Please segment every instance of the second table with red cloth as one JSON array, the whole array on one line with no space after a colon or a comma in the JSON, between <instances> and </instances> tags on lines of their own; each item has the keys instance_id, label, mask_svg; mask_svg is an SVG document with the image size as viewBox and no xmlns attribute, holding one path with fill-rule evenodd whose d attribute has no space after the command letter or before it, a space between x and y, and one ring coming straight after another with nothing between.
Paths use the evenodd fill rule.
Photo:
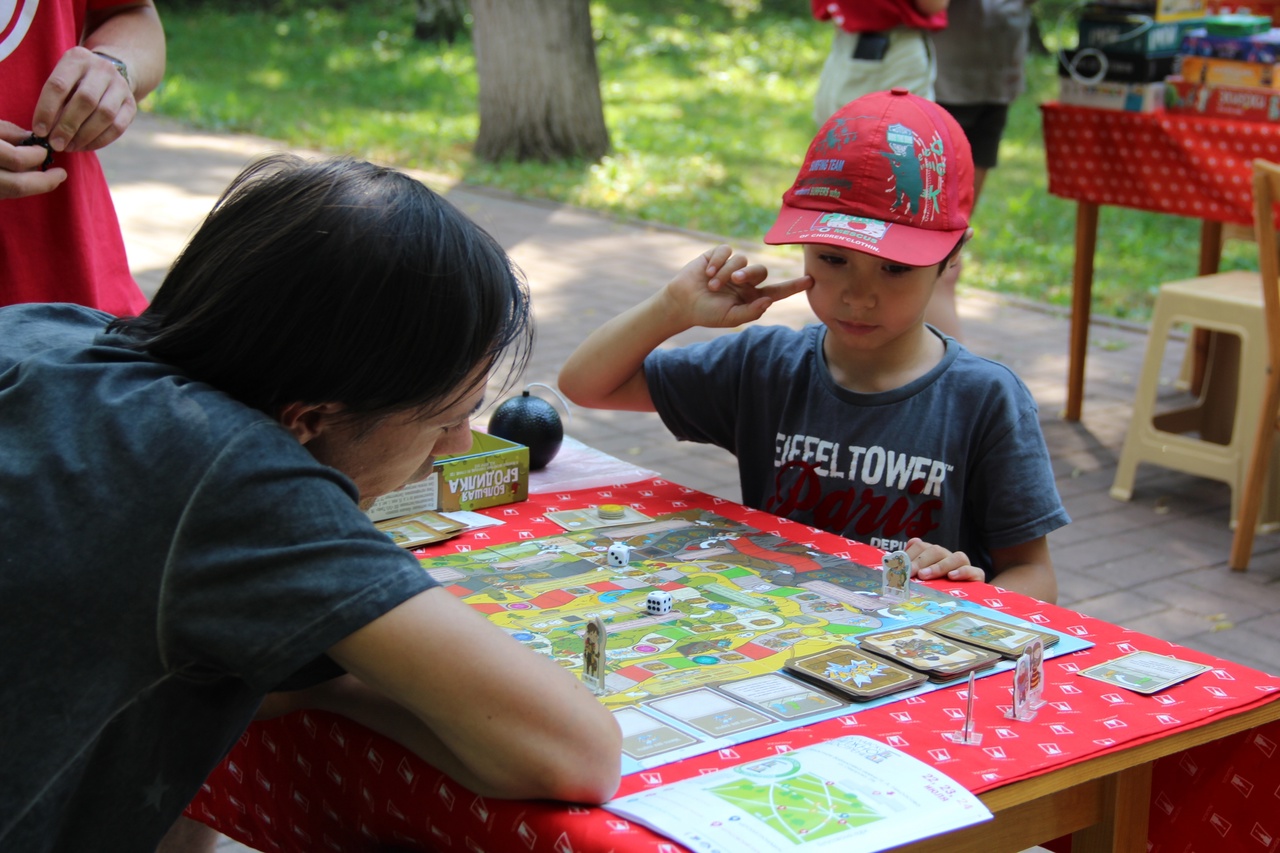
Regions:
<instances>
[{"instance_id":1,"label":"second table with red cloth","mask_svg":"<svg viewBox=\"0 0 1280 853\"><path fill-rule=\"evenodd\" d=\"M1047 103L1041 105L1049 192L1061 198L1245 225L1252 225L1252 161L1259 158L1273 160L1280 156L1280 124L1234 120L1179 113L1140 113Z\"/></svg>"},{"instance_id":2,"label":"second table with red cloth","mask_svg":"<svg viewBox=\"0 0 1280 853\"><path fill-rule=\"evenodd\" d=\"M1094 642L1091 648L1046 661L1044 705L1030 724L1006 719L1012 677L1006 672L976 681L975 722L984 739L977 747L947 740L965 721L964 684L866 710L851 708L848 715L624 777L620 795L850 734L869 735L931 764L976 793L1256 707L1274 698L1279 678L985 584L932 583L951 594ZM251 725L193 802L187 814L256 849L287 851L409 849L479 851L674 853L685 848L602 809L548 802L495 800L477 796L392 741L337 715L309 711ZM1157 762L1152 790L1151 853L1182 853L1195 837L1227 850L1233 840L1251 840L1251 849L1276 851L1258 839L1280 837L1280 764L1271 757L1280 733L1280 723L1238 734ZM529 501L484 511L505 522L432 547L464 550L563 532L542 513L609 503L624 503L652 516L698 507L826 552L878 566L882 551L657 478L632 484L531 497ZM1214 669L1152 697L1121 690L1076 676L1077 670L1142 649L1211 665Z\"/></svg>"}]
</instances>

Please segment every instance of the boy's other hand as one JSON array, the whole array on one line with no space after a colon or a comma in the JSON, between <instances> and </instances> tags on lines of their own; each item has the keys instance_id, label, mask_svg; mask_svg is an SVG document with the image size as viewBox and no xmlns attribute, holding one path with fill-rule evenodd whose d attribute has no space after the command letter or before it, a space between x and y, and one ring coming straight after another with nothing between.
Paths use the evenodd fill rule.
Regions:
<instances>
[{"instance_id":1,"label":"boy's other hand","mask_svg":"<svg viewBox=\"0 0 1280 853\"><path fill-rule=\"evenodd\" d=\"M939 545L924 542L918 538L912 538L908 542L905 550L912 560L912 576L922 580L946 579L952 581L985 581L985 573L981 568L971 565L964 552L953 552Z\"/></svg>"},{"instance_id":2,"label":"boy's other hand","mask_svg":"<svg viewBox=\"0 0 1280 853\"><path fill-rule=\"evenodd\" d=\"M763 264L750 264L746 257L735 253L728 245L720 245L700 255L687 264L667 286L667 292L690 325L729 328L759 319L774 302L806 290L812 286L814 280L806 276L775 283L765 284L769 272Z\"/></svg>"}]
</instances>

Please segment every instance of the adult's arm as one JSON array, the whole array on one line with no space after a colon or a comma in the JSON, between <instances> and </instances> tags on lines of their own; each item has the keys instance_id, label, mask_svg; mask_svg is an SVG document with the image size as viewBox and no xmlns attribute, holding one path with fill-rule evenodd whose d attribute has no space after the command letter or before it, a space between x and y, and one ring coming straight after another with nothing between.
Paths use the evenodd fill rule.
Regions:
<instances>
[{"instance_id":1,"label":"adult's arm","mask_svg":"<svg viewBox=\"0 0 1280 853\"><path fill-rule=\"evenodd\" d=\"M915 0L915 7L922 13L928 15L932 15L947 9L949 4L949 0Z\"/></svg>"},{"instance_id":2,"label":"adult's arm","mask_svg":"<svg viewBox=\"0 0 1280 853\"><path fill-rule=\"evenodd\" d=\"M162 79L165 66L165 41L162 25L152 0L139 1L90 13L81 45L70 49L57 63L43 87L32 117L32 130L37 136L47 137L55 151L78 151L99 149L115 141L127 130L137 114L137 102L153 90ZM121 74L113 63L100 53L123 62L127 69L128 78Z\"/></svg>"},{"instance_id":3,"label":"adult's arm","mask_svg":"<svg viewBox=\"0 0 1280 853\"><path fill-rule=\"evenodd\" d=\"M346 715L406 745L430 763L478 793L503 798L545 798L599 804L613 795L620 780L621 734L614 717L576 677L549 658L525 648L446 590L435 588L415 596L331 647L329 655L357 679L339 683L332 702L319 705Z\"/></svg>"}]
</instances>

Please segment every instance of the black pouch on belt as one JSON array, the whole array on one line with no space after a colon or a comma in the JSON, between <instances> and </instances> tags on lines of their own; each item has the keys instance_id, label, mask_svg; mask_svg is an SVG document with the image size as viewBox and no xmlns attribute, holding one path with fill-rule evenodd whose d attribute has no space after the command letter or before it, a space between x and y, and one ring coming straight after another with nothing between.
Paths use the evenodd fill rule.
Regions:
<instances>
[{"instance_id":1,"label":"black pouch on belt","mask_svg":"<svg viewBox=\"0 0 1280 853\"><path fill-rule=\"evenodd\" d=\"M887 33L879 32L863 32L858 34L858 39L852 55L852 59L875 61L882 61L889 47L889 38Z\"/></svg>"}]
</instances>

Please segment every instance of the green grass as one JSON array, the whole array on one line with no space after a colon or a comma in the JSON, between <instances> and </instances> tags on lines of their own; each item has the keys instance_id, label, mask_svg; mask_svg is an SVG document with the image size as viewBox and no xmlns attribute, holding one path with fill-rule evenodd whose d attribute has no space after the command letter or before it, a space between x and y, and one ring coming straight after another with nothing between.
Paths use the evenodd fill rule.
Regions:
<instances>
[{"instance_id":1,"label":"green grass","mask_svg":"<svg viewBox=\"0 0 1280 853\"><path fill-rule=\"evenodd\" d=\"M169 49L167 78L143 107L202 129L256 133L287 143L417 168L525 195L747 240L758 240L769 225L815 130L809 109L830 33L809 18L804 4L746 0L611 0L592 4L605 113L614 151L597 163L480 163L470 153L478 127L475 65L469 40L450 45L421 44L412 39L412 4L406 0L368 0L317 8L292 0L266 5L227 0L162 4ZM1063 305L1069 305L1075 205L1047 195L1038 102L1055 98L1057 80L1051 58L1035 57L1028 70L1029 91L1015 104L1001 153L1001 166L990 175L974 223L976 232L962 284ZM1199 225L1193 221L1107 207L1101 214L1095 281L1095 311L1144 321L1159 282L1195 274ZM1247 246L1227 251L1224 267L1250 264Z\"/></svg>"}]
</instances>

